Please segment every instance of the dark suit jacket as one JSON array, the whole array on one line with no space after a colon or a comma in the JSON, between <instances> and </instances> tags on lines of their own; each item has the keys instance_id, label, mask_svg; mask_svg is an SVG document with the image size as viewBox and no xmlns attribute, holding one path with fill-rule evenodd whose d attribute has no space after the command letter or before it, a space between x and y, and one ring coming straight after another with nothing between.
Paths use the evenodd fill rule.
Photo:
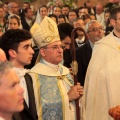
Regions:
<instances>
[{"instance_id":1,"label":"dark suit jacket","mask_svg":"<svg viewBox=\"0 0 120 120\"><path fill-rule=\"evenodd\" d=\"M29 108L27 105L25 101L24 102L24 110L20 112L13 115L13 120L38 120L36 108L35 101L34 93L33 89L32 80L29 74L26 74L25 77L26 82L27 86L28 93L29 99Z\"/></svg>"},{"instance_id":2,"label":"dark suit jacket","mask_svg":"<svg viewBox=\"0 0 120 120\"><path fill-rule=\"evenodd\" d=\"M67 50L63 52L63 57L64 61L63 65L67 67L67 68L71 68L72 59L70 51L70 49Z\"/></svg>"},{"instance_id":3,"label":"dark suit jacket","mask_svg":"<svg viewBox=\"0 0 120 120\"><path fill-rule=\"evenodd\" d=\"M22 19L21 17L21 22L23 29L24 29L29 31L31 27L28 25L24 17Z\"/></svg>"},{"instance_id":4,"label":"dark suit jacket","mask_svg":"<svg viewBox=\"0 0 120 120\"><path fill-rule=\"evenodd\" d=\"M92 49L88 40L83 46L79 47L76 51L76 59L78 63L78 76L77 74L78 78L79 83L80 82L82 86L84 86L84 82L87 69L89 63L92 53Z\"/></svg>"},{"instance_id":5,"label":"dark suit jacket","mask_svg":"<svg viewBox=\"0 0 120 120\"><path fill-rule=\"evenodd\" d=\"M8 20L8 16L11 14L7 13L5 16L5 19Z\"/></svg>"}]
</instances>

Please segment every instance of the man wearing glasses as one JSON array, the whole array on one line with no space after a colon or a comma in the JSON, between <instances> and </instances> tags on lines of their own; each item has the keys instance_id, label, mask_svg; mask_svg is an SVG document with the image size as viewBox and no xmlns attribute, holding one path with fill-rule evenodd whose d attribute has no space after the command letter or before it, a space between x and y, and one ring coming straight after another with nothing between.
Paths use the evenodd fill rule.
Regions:
<instances>
[{"instance_id":1,"label":"man wearing glasses","mask_svg":"<svg viewBox=\"0 0 120 120\"><path fill-rule=\"evenodd\" d=\"M120 88L120 43L120 6L113 8L111 11L109 19L110 19L110 23L113 27L114 28L112 32L108 35L99 41L95 43L95 45L93 51L92 57L89 64L87 71L84 88L84 93L85 91L84 98L84 107L86 120L113 120L112 116L113 117L117 120L111 112L111 110L110 108L120 105L120 94L119 96ZM109 110L110 109L110 115L111 115L110 117L108 112Z\"/></svg>"},{"instance_id":2,"label":"man wearing glasses","mask_svg":"<svg viewBox=\"0 0 120 120\"><path fill-rule=\"evenodd\" d=\"M8 5L8 12L5 17L7 21L9 15L14 14L19 15L19 7L17 3L15 2L10 2Z\"/></svg>"},{"instance_id":3,"label":"man wearing glasses","mask_svg":"<svg viewBox=\"0 0 120 120\"><path fill-rule=\"evenodd\" d=\"M75 103L73 102L83 94L83 89L80 85L79 83L75 86L74 87L74 82L70 74L69 69L65 67L60 64L63 58L63 51L56 23L50 18L46 17L45 17L42 22L38 26L33 33L33 37L35 40L35 42L40 49L40 54L41 60L39 60L37 64L30 70L30 73L33 79L34 83L33 82L34 88L38 115L39 120L44 120L48 119L53 120L76 120Z\"/></svg>"},{"instance_id":4,"label":"man wearing glasses","mask_svg":"<svg viewBox=\"0 0 120 120\"><path fill-rule=\"evenodd\" d=\"M92 54L92 50L94 46L95 42L96 42L104 37L104 30L102 26L98 21L94 20L93 20L89 22L88 22L85 27L85 30L88 36L88 40L89 41L85 42L85 44L78 48L76 52L76 57L78 64L78 79L82 86L84 86L85 77L88 65Z\"/></svg>"}]
</instances>

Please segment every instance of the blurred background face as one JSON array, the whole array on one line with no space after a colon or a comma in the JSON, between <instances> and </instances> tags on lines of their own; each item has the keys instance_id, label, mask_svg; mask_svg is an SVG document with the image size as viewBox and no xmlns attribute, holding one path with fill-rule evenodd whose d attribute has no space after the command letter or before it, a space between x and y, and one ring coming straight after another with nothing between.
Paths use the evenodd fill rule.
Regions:
<instances>
[{"instance_id":1,"label":"blurred background face","mask_svg":"<svg viewBox=\"0 0 120 120\"><path fill-rule=\"evenodd\" d=\"M40 14L42 17L43 18L48 15L48 9L46 7L42 7L41 9L40 7Z\"/></svg>"},{"instance_id":2,"label":"blurred background face","mask_svg":"<svg viewBox=\"0 0 120 120\"><path fill-rule=\"evenodd\" d=\"M18 21L17 20L13 18L14 19L9 19L9 21L8 28L11 29L18 29L19 28Z\"/></svg>"},{"instance_id":3,"label":"blurred background face","mask_svg":"<svg viewBox=\"0 0 120 120\"><path fill-rule=\"evenodd\" d=\"M33 17L33 13L32 9L27 9L27 13L25 13L25 15L28 19L32 19Z\"/></svg>"},{"instance_id":4,"label":"blurred background face","mask_svg":"<svg viewBox=\"0 0 120 120\"><path fill-rule=\"evenodd\" d=\"M29 8L29 4L24 3L23 5L23 9Z\"/></svg>"},{"instance_id":5,"label":"blurred background face","mask_svg":"<svg viewBox=\"0 0 120 120\"><path fill-rule=\"evenodd\" d=\"M91 18L88 18L84 20L84 24L86 25L87 23L91 21Z\"/></svg>"},{"instance_id":6,"label":"blurred background face","mask_svg":"<svg viewBox=\"0 0 120 120\"><path fill-rule=\"evenodd\" d=\"M71 42L71 38L68 36L66 37L65 38L65 39L61 41L62 43L63 49L65 52L66 49L70 49Z\"/></svg>"},{"instance_id":7,"label":"blurred background face","mask_svg":"<svg viewBox=\"0 0 120 120\"><path fill-rule=\"evenodd\" d=\"M69 9L68 7L63 7L62 10L62 14L67 15L68 15Z\"/></svg>"},{"instance_id":8,"label":"blurred background face","mask_svg":"<svg viewBox=\"0 0 120 120\"><path fill-rule=\"evenodd\" d=\"M73 23L74 28L81 27L84 29L85 25L83 20L81 19L76 21Z\"/></svg>"},{"instance_id":9,"label":"blurred background face","mask_svg":"<svg viewBox=\"0 0 120 120\"><path fill-rule=\"evenodd\" d=\"M82 9L81 10L81 14L84 15L84 14L88 14L88 9L84 8Z\"/></svg>"},{"instance_id":10,"label":"blurred background face","mask_svg":"<svg viewBox=\"0 0 120 120\"><path fill-rule=\"evenodd\" d=\"M91 20L96 20L95 15L90 15Z\"/></svg>"},{"instance_id":11,"label":"blurred background face","mask_svg":"<svg viewBox=\"0 0 120 120\"><path fill-rule=\"evenodd\" d=\"M80 27L84 29L85 25L83 20L81 19L78 20L73 23L74 28ZM82 31L78 30L76 31L78 36L81 36L85 34L82 32Z\"/></svg>"},{"instance_id":12,"label":"blurred background face","mask_svg":"<svg viewBox=\"0 0 120 120\"><path fill-rule=\"evenodd\" d=\"M65 19L63 18L58 18L58 24L63 23L65 23Z\"/></svg>"},{"instance_id":13,"label":"blurred background face","mask_svg":"<svg viewBox=\"0 0 120 120\"><path fill-rule=\"evenodd\" d=\"M57 21L55 17L49 17L54 21L57 25Z\"/></svg>"},{"instance_id":14,"label":"blurred background face","mask_svg":"<svg viewBox=\"0 0 120 120\"><path fill-rule=\"evenodd\" d=\"M53 5L49 5L48 9L48 13L51 13Z\"/></svg>"},{"instance_id":15,"label":"blurred background face","mask_svg":"<svg viewBox=\"0 0 120 120\"><path fill-rule=\"evenodd\" d=\"M54 7L53 11L53 15L54 13L57 17L58 16L61 14L61 9L58 7Z\"/></svg>"},{"instance_id":16,"label":"blurred background face","mask_svg":"<svg viewBox=\"0 0 120 120\"><path fill-rule=\"evenodd\" d=\"M4 9L2 8L0 8L0 18L3 18L4 16Z\"/></svg>"},{"instance_id":17,"label":"blurred background face","mask_svg":"<svg viewBox=\"0 0 120 120\"><path fill-rule=\"evenodd\" d=\"M103 11L103 6L100 4L99 3L96 7L96 14L100 15Z\"/></svg>"},{"instance_id":18,"label":"blurred background face","mask_svg":"<svg viewBox=\"0 0 120 120\"><path fill-rule=\"evenodd\" d=\"M78 13L79 19L82 15L82 9L79 9Z\"/></svg>"},{"instance_id":19,"label":"blurred background face","mask_svg":"<svg viewBox=\"0 0 120 120\"><path fill-rule=\"evenodd\" d=\"M94 42L96 42L104 37L104 30L101 24L97 22L93 22L95 23L91 23L89 26L89 31L91 32L88 32L88 36L91 42L94 44Z\"/></svg>"},{"instance_id":20,"label":"blurred background face","mask_svg":"<svg viewBox=\"0 0 120 120\"><path fill-rule=\"evenodd\" d=\"M11 6L12 12L13 14L17 14L18 16L19 12L19 8L18 4L14 3L12 7Z\"/></svg>"},{"instance_id":21,"label":"blurred background face","mask_svg":"<svg viewBox=\"0 0 120 120\"><path fill-rule=\"evenodd\" d=\"M73 22L73 20L77 18L77 16L75 12L69 12L68 16L69 22Z\"/></svg>"},{"instance_id":22,"label":"blurred background face","mask_svg":"<svg viewBox=\"0 0 120 120\"><path fill-rule=\"evenodd\" d=\"M105 13L105 22L107 22L110 15L110 13Z\"/></svg>"},{"instance_id":23,"label":"blurred background face","mask_svg":"<svg viewBox=\"0 0 120 120\"><path fill-rule=\"evenodd\" d=\"M91 8L92 6L92 5L91 1L87 1L86 3L86 7Z\"/></svg>"},{"instance_id":24,"label":"blurred background face","mask_svg":"<svg viewBox=\"0 0 120 120\"><path fill-rule=\"evenodd\" d=\"M4 12L7 13L8 11L8 5L6 4L4 4L3 9L4 7Z\"/></svg>"}]
</instances>

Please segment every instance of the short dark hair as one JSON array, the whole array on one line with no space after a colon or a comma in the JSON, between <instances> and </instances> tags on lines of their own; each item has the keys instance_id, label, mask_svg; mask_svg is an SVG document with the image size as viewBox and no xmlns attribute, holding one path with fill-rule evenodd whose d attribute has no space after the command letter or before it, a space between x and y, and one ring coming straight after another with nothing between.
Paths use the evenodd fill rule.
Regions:
<instances>
[{"instance_id":1,"label":"short dark hair","mask_svg":"<svg viewBox=\"0 0 120 120\"><path fill-rule=\"evenodd\" d=\"M70 12L74 12L78 18L77 10L76 9L72 9L68 12L68 16Z\"/></svg>"},{"instance_id":2,"label":"short dark hair","mask_svg":"<svg viewBox=\"0 0 120 120\"><path fill-rule=\"evenodd\" d=\"M77 20L82 20L83 22L83 19L81 18L77 18L73 20L73 23L79 21Z\"/></svg>"},{"instance_id":3,"label":"short dark hair","mask_svg":"<svg viewBox=\"0 0 120 120\"><path fill-rule=\"evenodd\" d=\"M57 17L59 18L63 18L65 21L66 23L66 19L65 15L61 14Z\"/></svg>"},{"instance_id":4,"label":"short dark hair","mask_svg":"<svg viewBox=\"0 0 120 120\"><path fill-rule=\"evenodd\" d=\"M25 2L22 4L28 4L29 6L30 9L30 3L29 2Z\"/></svg>"},{"instance_id":5,"label":"short dark hair","mask_svg":"<svg viewBox=\"0 0 120 120\"><path fill-rule=\"evenodd\" d=\"M118 7L115 7L110 10L110 14L109 19L117 19L117 13L120 13L120 6L116 6Z\"/></svg>"},{"instance_id":6,"label":"short dark hair","mask_svg":"<svg viewBox=\"0 0 120 120\"><path fill-rule=\"evenodd\" d=\"M17 52L18 51L18 47L21 41L22 42L32 38L32 36L29 31L21 29L11 29L9 30L8 30L1 36L0 41L0 46L4 51L8 60L10 57L8 51L11 49L15 50Z\"/></svg>"},{"instance_id":7,"label":"short dark hair","mask_svg":"<svg viewBox=\"0 0 120 120\"><path fill-rule=\"evenodd\" d=\"M7 5L10 3L8 2L3 3Z\"/></svg>"},{"instance_id":8,"label":"short dark hair","mask_svg":"<svg viewBox=\"0 0 120 120\"><path fill-rule=\"evenodd\" d=\"M83 21L87 19L91 19L90 15L88 14L83 14L81 17L81 18Z\"/></svg>"},{"instance_id":9,"label":"short dark hair","mask_svg":"<svg viewBox=\"0 0 120 120\"><path fill-rule=\"evenodd\" d=\"M25 8L23 13L25 13L23 14L27 13L29 9L32 9L30 8Z\"/></svg>"},{"instance_id":10,"label":"short dark hair","mask_svg":"<svg viewBox=\"0 0 120 120\"><path fill-rule=\"evenodd\" d=\"M84 7L87 7L87 3L90 3L92 1L88 0L84 2Z\"/></svg>"},{"instance_id":11,"label":"short dark hair","mask_svg":"<svg viewBox=\"0 0 120 120\"><path fill-rule=\"evenodd\" d=\"M74 29L72 25L69 23L62 23L58 25L58 29L60 36L61 41L67 37L68 35L71 39L71 34L73 29Z\"/></svg>"},{"instance_id":12,"label":"short dark hair","mask_svg":"<svg viewBox=\"0 0 120 120\"><path fill-rule=\"evenodd\" d=\"M69 8L70 11L70 6L66 4L62 6L62 8L66 7Z\"/></svg>"},{"instance_id":13,"label":"short dark hair","mask_svg":"<svg viewBox=\"0 0 120 120\"><path fill-rule=\"evenodd\" d=\"M104 13L110 13L110 8L106 8L108 9L105 9Z\"/></svg>"}]
</instances>

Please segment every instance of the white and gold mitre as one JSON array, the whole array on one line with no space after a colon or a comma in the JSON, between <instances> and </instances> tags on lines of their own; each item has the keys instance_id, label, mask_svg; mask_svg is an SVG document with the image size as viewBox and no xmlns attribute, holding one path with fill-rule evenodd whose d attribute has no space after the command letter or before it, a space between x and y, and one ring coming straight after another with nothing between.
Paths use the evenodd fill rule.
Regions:
<instances>
[{"instance_id":1,"label":"white and gold mitre","mask_svg":"<svg viewBox=\"0 0 120 120\"><path fill-rule=\"evenodd\" d=\"M44 47L45 46L56 41L59 41L60 39L58 30L57 25L52 19L46 16L42 21L40 24L35 23L35 26L34 31L31 32L33 36L35 42L38 48ZM33 26L34 28L34 25Z\"/></svg>"}]
</instances>

